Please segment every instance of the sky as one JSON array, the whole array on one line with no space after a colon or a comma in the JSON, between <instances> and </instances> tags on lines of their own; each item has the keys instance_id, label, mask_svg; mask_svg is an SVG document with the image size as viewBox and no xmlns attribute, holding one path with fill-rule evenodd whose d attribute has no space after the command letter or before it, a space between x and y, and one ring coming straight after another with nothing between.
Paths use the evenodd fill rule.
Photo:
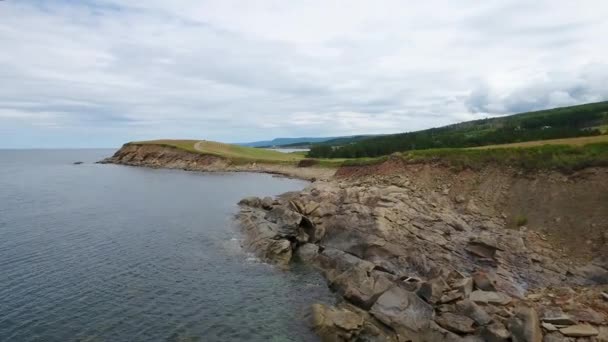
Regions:
<instances>
[{"instance_id":1,"label":"sky","mask_svg":"<svg viewBox=\"0 0 608 342\"><path fill-rule=\"evenodd\" d=\"M608 1L514 0L460 1L352 0L258 0L0 0L0 148L116 147L128 141L163 138L189 138L233 142L265 140L277 137L333 136L403 132L445 125L462 121L608 99Z\"/></svg>"}]
</instances>

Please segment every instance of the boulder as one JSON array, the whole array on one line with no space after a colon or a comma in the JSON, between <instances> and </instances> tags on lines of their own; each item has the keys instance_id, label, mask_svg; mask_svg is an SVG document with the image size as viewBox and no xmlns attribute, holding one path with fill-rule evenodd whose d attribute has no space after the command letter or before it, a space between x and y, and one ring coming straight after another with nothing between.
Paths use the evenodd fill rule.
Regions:
<instances>
[{"instance_id":1,"label":"boulder","mask_svg":"<svg viewBox=\"0 0 608 342\"><path fill-rule=\"evenodd\" d=\"M285 239L281 239L277 240L271 240L268 245L266 249L265 259L277 264L285 266L289 264L292 256L292 250L290 241Z\"/></svg>"},{"instance_id":2,"label":"boulder","mask_svg":"<svg viewBox=\"0 0 608 342\"><path fill-rule=\"evenodd\" d=\"M274 202L272 198L267 196L262 199L260 204L263 209L268 210L272 209L273 205Z\"/></svg>"},{"instance_id":3,"label":"boulder","mask_svg":"<svg viewBox=\"0 0 608 342\"><path fill-rule=\"evenodd\" d=\"M542 342L543 337L538 316L536 310L533 308L525 306L520 306L515 309L515 314L509 321L509 329L512 335L513 342Z\"/></svg>"},{"instance_id":4,"label":"boulder","mask_svg":"<svg viewBox=\"0 0 608 342\"><path fill-rule=\"evenodd\" d=\"M473 278L469 277L464 277L466 278L459 279L454 281L451 287L453 289L458 291L463 294L463 297L468 298L473 290L474 282Z\"/></svg>"},{"instance_id":5,"label":"boulder","mask_svg":"<svg viewBox=\"0 0 608 342\"><path fill-rule=\"evenodd\" d=\"M471 319L465 316L452 313L446 312L435 318L435 322L444 328L450 331L460 334L465 334L474 332L475 330L474 326L475 322Z\"/></svg>"},{"instance_id":6,"label":"boulder","mask_svg":"<svg viewBox=\"0 0 608 342\"><path fill-rule=\"evenodd\" d=\"M370 313L379 320L385 324L398 330L403 329L410 332L419 332L429 328L434 315L434 310L429 304L425 302L414 293L405 290L398 286L395 286L382 294L371 308Z\"/></svg>"},{"instance_id":7,"label":"boulder","mask_svg":"<svg viewBox=\"0 0 608 342\"><path fill-rule=\"evenodd\" d=\"M598 329L590 325L586 324L581 324L577 325L573 325L559 330L564 336L573 337L586 337L597 336L599 333Z\"/></svg>"},{"instance_id":8,"label":"boulder","mask_svg":"<svg viewBox=\"0 0 608 342\"><path fill-rule=\"evenodd\" d=\"M364 322L363 317L349 310L330 307L322 304L313 304L312 309L312 324L315 331L321 338L322 342L332 342L349 341L354 340L363 326Z\"/></svg>"},{"instance_id":9,"label":"boulder","mask_svg":"<svg viewBox=\"0 0 608 342\"><path fill-rule=\"evenodd\" d=\"M273 209L266 213L265 218L268 221L276 224L278 228L278 235L282 237L294 237L298 235L299 226L302 219L301 215L283 206L275 206Z\"/></svg>"},{"instance_id":10,"label":"boulder","mask_svg":"<svg viewBox=\"0 0 608 342\"><path fill-rule=\"evenodd\" d=\"M466 299L456 303L456 308L457 312L470 318L474 320L477 324L481 326L489 324L492 320L491 316L484 310L479 306L469 299Z\"/></svg>"},{"instance_id":11,"label":"boulder","mask_svg":"<svg viewBox=\"0 0 608 342\"><path fill-rule=\"evenodd\" d=\"M495 240L489 236L485 236L483 237L476 237L471 239L468 244L466 250L473 254L481 257L490 259L494 259L497 250L499 249Z\"/></svg>"},{"instance_id":12,"label":"boulder","mask_svg":"<svg viewBox=\"0 0 608 342\"><path fill-rule=\"evenodd\" d=\"M441 298L446 285L442 278L436 278L422 283L418 289L417 294L426 301L430 303L434 303L439 302Z\"/></svg>"},{"instance_id":13,"label":"boulder","mask_svg":"<svg viewBox=\"0 0 608 342\"><path fill-rule=\"evenodd\" d=\"M237 203L240 205L242 205L251 207L258 208L260 207L262 202L260 198L259 197L251 196L252 197L247 197L242 199Z\"/></svg>"},{"instance_id":14,"label":"boulder","mask_svg":"<svg viewBox=\"0 0 608 342\"><path fill-rule=\"evenodd\" d=\"M339 275L331 281L331 287L337 291L346 299L350 302L366 310L370 309L378 297L387 290L394 285L390 274L372 270L370 272L368 267L364 266L366 264L360 264L346 271Z\"/></svg>"},{"instance_id":15,"label":"boulder","mask_svg":"<svg viewBox=\"0 0 608 342\"><path fill-rule=\"evenodd\" d=\"M478 271L473 274L473 281L476 288L480 290L487 291L496 291L496 286L495 288L496 281L494 277L487 273L482 271Z\"/></svg>"},{"instance_id":16,"label":"boulder","mask_svg":"<svg viewBox=\"0 0 608 342\"><path fill-rule=\"evenodd\" d=\"M318 254L319 248L316 244L306 243L298 248L296 251L296 256L300 261L305 262L309 262L313 260Z\"/></svg>"},{"instance_id":17,"label":"boulder","mask_svg":"<svg viewBox=\"0 0 608 342\"><path fill-rule=\"evenodd\" d=\"M481 335L486 342L507 342L510 340L511 334L501 322L495 322L483 328Z\"/></svg>"},{"instance_id":18,"label":"boulder","mask_svg":"<svg viewBox=\"0 0 608 342\"><path fill-rule=\"evenodd\" d=\"M478 303L486 304L505 305L509 304L512 300L512 298L504 293L491 291L486 291L476 290L471 293L470 298L473 302Z\"/></svg>"}]
</instances>

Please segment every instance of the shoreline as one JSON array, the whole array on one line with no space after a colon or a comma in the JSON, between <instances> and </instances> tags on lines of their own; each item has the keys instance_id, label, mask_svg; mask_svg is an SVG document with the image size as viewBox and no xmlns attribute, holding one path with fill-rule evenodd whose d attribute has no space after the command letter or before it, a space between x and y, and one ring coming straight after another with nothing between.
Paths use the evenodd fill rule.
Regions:
<instances>
[{"instance_id":1,"label":"shoreline","mask_svg":"<svg viewBox=\"0 0 608 342\"><path fill-rule=\"evenodd\" d=\"M255 162L237 164L223 157L186 151L166 146L146 145L125 145L112 156L96 162L102 164L113 164L156 168L179 169L189 171L212 172L251 172L271 174L309 181L322 180L327 180L332 178L337 170L336 168L310 166L305 168L290 164Z\"/></svg>"},{"instance_id":2,"label":"shoreline","mask_svg":"<svg viewBox=\"0 0 608 342\"><path fill-rule=\"evenodd\" d=\"M556 341L568 341L572 329L588 329L573 333L583 342L593 336L608 336L608 299L602 303L602 292L608 293L608 255L601 248L608 235L599 235L601 222L608 222L608 205L602 202L602 193L608 193L608 168L589 168L567 175L554 171L539 171L533 174L522 174L516 170L490 166L477 170L455 170L433 163L409 164L397 159L389 159L378 165L349 166L333 169L257 163L235 164L223 158L156 146L128 146L101 163L207 172L254 172L312 181L304 190L268 198L251 197L242 200L237 218L245 237L243 248L256 254L264 261L286 268L296 259L319 270L338 299L336 306L312 305L314 329L323 341L349 341L358 339L373 341L505 341L509 339L540 342L544 336ZM569 317L568 324L551 331L545 323L555 321L554 317ZM570 222L595 227L582 237L573 229ZM558 215L547 231L545 222L553 215ZM581 243L589 245L586 251L579 248ZM572 209L572 203L582 204Z\"/></svg>"}]
</instances>

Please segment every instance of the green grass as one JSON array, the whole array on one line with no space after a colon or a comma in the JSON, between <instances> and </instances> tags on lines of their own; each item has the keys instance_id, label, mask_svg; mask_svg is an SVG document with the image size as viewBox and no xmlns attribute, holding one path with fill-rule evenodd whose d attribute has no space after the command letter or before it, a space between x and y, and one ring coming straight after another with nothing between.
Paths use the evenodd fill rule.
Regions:
<instances>
[{"instance_id":1,"label":"green grass","mask_svg":"<svg viewBox=\"0 0 608 342\"><path fill-rule=\"evenodd\" d=\"M190 152L217 156L229 159L236 163L249 163L253 162L287 164L292 164L304 159L304 155L298 154L284 153L275 151L222 143L202 140L168 140L158 140L134 142L130 143L139 145L150 144L178 148Z\"/></svg>"},{"instance_id":2,"label":"green grass","mask_svg":"<svg viewBox=\"0 0 608 342\"><path fill-rule=\"evenodd\" d=\"M379 164L391 158L400 158L408 163L437 163L458 169L479 169L491 165L517 168L525 171L544 170L556 170L564 172L570 172L588 167L599 166L608 166L608 140L604 138L599 142L580 145L580 139L567 145L555 144L548 144L538 145L527 143L519 147L496 146L489 148L462 148L417 150L393 154L389 156L371 158L337 159L316 159L315 167L337 168L341 166L361 166ZM250 163L254 162L276 164L295 165L306 157L301 153L284 153L263 149L246 147L207 141L191 140L155 140L128 143L137 145L152 144L177 148L191 152L217 156L229 159L235 163Z\"/></svg>"},{"instance_id":3,"label":"green grass","mask_svg":"<svg viewBox=\"0 0 608 342\"><path fill-rule=\"evenodd\" d=\"M608 166L608 141L580 146L572 145L545 145L529 147L518 147L483 149L443 149L412 151L398 155L408 162L416 163L423 162L436 162L460 169L470 168L479 169L489 165L494 165L517 168L525 171L542 170L556 170L564 172L571 172L588 167L599 166Z\"/></svg>"}]
</instances>

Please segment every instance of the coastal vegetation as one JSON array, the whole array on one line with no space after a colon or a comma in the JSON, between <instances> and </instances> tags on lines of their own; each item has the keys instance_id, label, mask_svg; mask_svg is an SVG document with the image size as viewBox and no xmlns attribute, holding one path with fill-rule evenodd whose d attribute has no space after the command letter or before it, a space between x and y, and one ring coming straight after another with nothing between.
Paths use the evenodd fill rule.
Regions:
<instances>
[{"instance_id":1,"label":"coastal vegetation","mask_svg":"<svg viewBox=\"0 0 608 342\"><path fill-rule=\"evenodd\" d=\"M343 140L339 143L333 144L329 142L313 145L308 155L312 158L347 158L376 157L398 152L418 150L452 148L463 148L555 139L563 139L581 137L597 136L605 132L605 127L608 123L608 102L595 103L519 114L502 117L465 122L453 125L413 132L373 137L357 141Z\"/></svg>"}]
</instances>

